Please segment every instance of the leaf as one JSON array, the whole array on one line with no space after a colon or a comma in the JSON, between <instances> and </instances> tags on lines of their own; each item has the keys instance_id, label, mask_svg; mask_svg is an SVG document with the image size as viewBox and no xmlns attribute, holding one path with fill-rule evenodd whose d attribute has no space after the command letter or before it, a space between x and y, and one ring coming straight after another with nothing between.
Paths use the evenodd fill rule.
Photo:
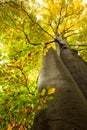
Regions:
<instances>
[{"instance_id":1,"label":"leaf","mask_svg":"<svg viewBox=\"0 0 87 130\"><path fill-rule=\"evenodd\" d=\"M41 93L39 94L42 96L44 96L46 93L46 89L42 89Z\"/></svg>"},{"instance_id":2,"label":"leaf","mask_svg":"<svg viewBox=\"0 0 87 130\"><path fill-rule=\"evenodd\" d=\"M45 105L44 103L42 106L42 109L46 109L47 107L46 103Z\"/></svg>"},{"instance_id":3,"label":"leaf","mask_svg":"<svg viewBox=\"0 0 87 130\"><path fill-rule=\"evenodd\" d=\"M31 109L29 106L26 106L26 110L24 110L28 113L30 113Z\"/></svg>"},{"instance_id":4,"label":"leaf","mask_svg":"<svg viewBox=\"0 0 87 130\"><path fill-rule=\"evenodd\" d=\"M40 101L40 103L41 105L46 103L46 99L42 98Z\"/></svg>"},{"instance_id":5,"label":"leaf","mask_svg":"<svg viewBox=\"0 0 87 130\"><path fill-rule=\"evenodd\" d=\"M54 93L55 93L55 88L53 87L54 88L50 88L48 91L48 95L50 95Z\"/></svg>"},{"instance_id":6,"label":"leaf","mask_svg":"<svg viewBox=\"0 0 87 130\"><path fill-rule=\"evenodd\" d=\"M10 126L6 129L8 130L12 130L12 127Z\"/></svg>"},{"instance_id":7,"label":"leaf","mask_svg":"<svg viewBox=\"0 0 87 130\"><path fill-rule=\"evenodd\" d=\"M47 96L46 100L49 101L53 100L54 99L53 96Z\"/></svg>"},{"instance_id":8,"label":"leaf","mask_svg":"<svg viewBox=\"0 0 87 130\"><path fill-rule=\"evenodd\" d=\"M9 123L13 126L17 123L15 122L17 121L13 120Z\"/></svg>"},{"instance_id":9,"label":"leaf","mask_svg":"<svg viewBox=\"0 0 87 130\"><path fill-rule=\"evenodd\" d=\"M25 130L22 124L20 127L20 130Z\"/></svg>"},{"instance_id":10,"label":"leaf","mask_svg":"<svg viewBox=\"0 0 87 130\"><path fill-rule=\"evenodd\" d=\"M38 105L37 108L37 110L41 110L42 106L40 105Z\"/></svg>"}]
</instances>

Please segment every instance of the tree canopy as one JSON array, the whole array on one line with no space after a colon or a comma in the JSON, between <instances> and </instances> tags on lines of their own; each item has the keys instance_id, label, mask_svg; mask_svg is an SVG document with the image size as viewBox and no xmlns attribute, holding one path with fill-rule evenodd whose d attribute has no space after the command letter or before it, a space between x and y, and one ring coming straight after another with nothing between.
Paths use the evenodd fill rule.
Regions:
<instances>
[{"instance_id":1,"label":"tree canopy","mask_svg":"<svg viewBox=\"0 0 87 130\"><path fill-rule=\"evenodd\" d=\"M66 41L68 45L72 48L76 49L86 62L87 60L87 16L86 18L87 12L87 4L82 0L45 0L0 0L0 98L0 121L1 125L0 127L5 129L10 130L15 126L15 129L20 128L23 130L26 128L30 129L32 124L34 115L36 111L40 108L43 101L39 99L39 95L37 91L38 84L37 83L41 66L41 61L42 55L44 55L46 50L52 45L55 49L55 44L56 40Z\"/></svg>"}]
</instances>

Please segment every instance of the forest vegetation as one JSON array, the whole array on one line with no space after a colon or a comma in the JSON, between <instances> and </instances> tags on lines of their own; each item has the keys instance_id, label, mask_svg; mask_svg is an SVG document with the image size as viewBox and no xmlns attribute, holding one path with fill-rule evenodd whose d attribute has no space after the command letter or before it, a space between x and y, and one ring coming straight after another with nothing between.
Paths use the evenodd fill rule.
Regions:
<instances>
[{"instance_id":1,"label":"forest vegetation","mask_svg":"<svg viewBox=\"0 0 87 130\"><path fill-rule=\"evenodd\" d=\"M46 54L47 50L51 47L55 48L55 42L57 41L66 42L69 47L76 50L81 57L82 57L84 61L87 61L87 3L83 0L0 0L0 130L18 130L20 127L20 130L27 130L31 129L33 122L35 113L41 109L46 107L45 105L46 99L40 97L44 95L44 91L41 93L38 92L38 81L42 64L42 56ZM54 89L48 89L48 95L49 95L55 91ZM48 96L47 100L50 100Z\"/></svg>"}]
</instances>

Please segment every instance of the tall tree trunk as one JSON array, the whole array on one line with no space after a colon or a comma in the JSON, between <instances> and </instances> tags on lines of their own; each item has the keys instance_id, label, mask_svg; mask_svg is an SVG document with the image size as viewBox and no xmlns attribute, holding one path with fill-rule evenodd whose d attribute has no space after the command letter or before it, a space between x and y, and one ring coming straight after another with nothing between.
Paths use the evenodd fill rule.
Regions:
<instances>
[{"instance_id":1,"label":"tall tree trunk","mask_svg":"<svg viewBox=\"0 0 87 130\"><path fill-rule=\"evenodd\" d=\"M75 130L73 129L80 130L86 130L87 124L87 102L79 88L73 79L71 75L62 62L60 58L55 51L51 48L50 48L47 53L46 56L43 57L43 65L40 77L39 84L39 91L40 91L48 86L50 86L55 87L56 91L55 92L53 95L54 99L48 102L47 103L47 108L43 110L41 110L37 113L36 113L32 130Z\"/></svg>"},{"instance_id":2,"label":"tall tree trunk","mask_svg":"<svg viewBox=\"0 0 87 130\"><path fill-rule=\"evenodd\" d=\"M81 90L87 100L87 63L84 61L83 60L80 56L79 57L75 50L71 50L70 48L65 45L65 46L62 47L60 54L60 56L63 62L71 74L72 76L75 80Z\"/></svg>"}]
</instances>

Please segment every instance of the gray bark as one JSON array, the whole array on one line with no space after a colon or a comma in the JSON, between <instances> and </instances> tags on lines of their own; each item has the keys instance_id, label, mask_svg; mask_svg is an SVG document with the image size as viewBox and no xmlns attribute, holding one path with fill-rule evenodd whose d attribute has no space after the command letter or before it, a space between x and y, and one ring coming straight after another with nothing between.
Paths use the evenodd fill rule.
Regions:
<instances>
[{"instance_id":1,"label":"gray bark","mask_svg":"<svg viewBox=\"0 0 87 130\"><path fill-rule=\"evenodd\" d=\"M69 47L65 46L63 46L60 52L60 56L64 64L67 68L71 74L81 90L87 100L87 63L79 56L78 55L75 50L71 50Z\"/></svg>"},{"instance_id":2,"label":"gray bark","mask_svg":"<svg viewBox=\"0 0 87 130\"><path fill-rule=\"evenodd\" d=\"M46 56L43 57L43 65L39 81L39 91L41 92L42 89L47 87L48 86L52 86L56 88L56 90L54 94L53 95L54 99L48 102L47 103L47 108L36 113L32 130L76 130L86 130L87 128L87 101L84 97L81 91L76 83L73 79L71 75L64 65L60 58L55 51L51 48L50 48L47 53Z\"/></svg>"}]
</instances>

